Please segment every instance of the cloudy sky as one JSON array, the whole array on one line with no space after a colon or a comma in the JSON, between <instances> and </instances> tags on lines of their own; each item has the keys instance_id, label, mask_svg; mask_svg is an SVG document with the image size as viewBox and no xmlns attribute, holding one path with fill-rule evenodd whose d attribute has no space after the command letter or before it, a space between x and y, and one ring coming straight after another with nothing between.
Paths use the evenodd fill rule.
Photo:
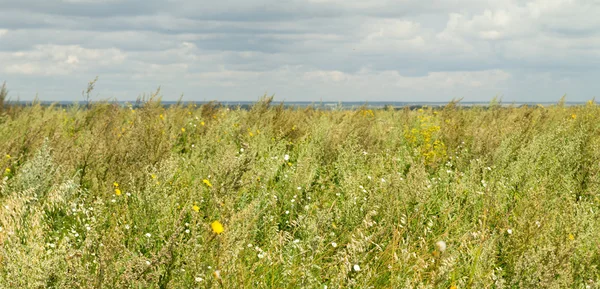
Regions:
<instances>
[{"instance_id":1,"label":"cloudy sky","mask_svg":"<svg viewBox=\"0 0 600 289\"><path fill-rule=\"evenodd\" d=\"M161 86L164 100L174 100L183 95L184 100L255 100L264 94L275 94L276 100L341 101L444 101L462 97L466 101L488 101L496 95L507 101L556 101L565 93L568 101L583 101L596 97L600 89L600 0L317 0L224 0L214 1L178 0L0 0L0 81L6 81L13 99L30 100L37 94L40 100L83 100L81 92L94 76L100 76L95 90L100 99L132 100Z\"/></svg>"}]
</instances>

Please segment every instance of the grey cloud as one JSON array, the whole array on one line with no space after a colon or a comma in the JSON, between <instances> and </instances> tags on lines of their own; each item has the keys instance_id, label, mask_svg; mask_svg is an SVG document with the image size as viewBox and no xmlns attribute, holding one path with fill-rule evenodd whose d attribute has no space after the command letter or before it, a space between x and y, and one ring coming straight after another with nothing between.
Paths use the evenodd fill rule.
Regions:
<instances>
[{"instance_id":1,"label":"grey cloud","mask_svg":"<svg viewBox=\"0 0 600 289\"><path fill-rule=\"evenodd\" d=\"M600 24L595 19L600 7L593 1L580 2L533 0L433 0L429 1L357 0L269 1L224 0L212 3L192 0L66 1L25 0L5 2L0 13L0 37L0 73L11 84L13 92L32 95L36 91L51 98L75 98L88 79L100 74L105 93L120 97L131 98L144 91L150 91L162 83L169 98L184 92L191 97L226 97L234 99L249 98L267 91L280 92L283 97L304 99L308 96L333 99L336 95L358 100L362 97L392 99L404 91L413 96L431 100L463 94L475 99L487 99L493 94L505 93L514 98L529 97L536 92L549 94L570 90L583 97L591 95L599 87L588 84L599 74L594 70L600 63L600 38L597 33ZM74 84L58 85L54 82Z\"/></svg>"}]
</instances>

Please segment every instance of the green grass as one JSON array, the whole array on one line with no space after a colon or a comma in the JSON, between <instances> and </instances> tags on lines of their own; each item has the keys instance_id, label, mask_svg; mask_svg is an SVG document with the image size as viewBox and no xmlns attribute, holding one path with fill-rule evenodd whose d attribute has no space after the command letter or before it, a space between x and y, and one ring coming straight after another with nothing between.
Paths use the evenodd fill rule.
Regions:
<instances>
[{"instance_id":1,"label":"green grass","mask_svg":"<svg viewBox=\"0 0 600 289\"><path fill-rule=\"evenodd\" d=\"M453 103L439 109L401 110L327 110L270 106L268 98L248 110L228 109L211 103L200 107L182 105L165 108L152 99L136 110L103 102L86 107L5 106L0 115L0 288L326 288L483 288L596 288L600 279L600 107L591 102L583 106L503 107L493 103L486 107L462 108ZM225 226L222 234L212 232L211 222L218 220ZM440 240L446 244L445 250L436 244Z\"/></svg>"}]
</instances>

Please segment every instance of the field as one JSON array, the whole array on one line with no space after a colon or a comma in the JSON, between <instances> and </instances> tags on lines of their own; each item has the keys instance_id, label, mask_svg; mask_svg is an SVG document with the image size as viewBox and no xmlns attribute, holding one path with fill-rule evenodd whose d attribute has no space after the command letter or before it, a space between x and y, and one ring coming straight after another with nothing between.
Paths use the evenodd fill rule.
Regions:
<instances>
[{"instance_id":1,"label":"field","mask_svg":"<svg viewBox=\"0 0 600 289\"><path fill-rule=\"evenodd\" d=\"M140 107L104 103L65 107L33 105L17 107L5 105L0 117L0 288L598 288L600 278L600 108L593 101L581 106L503 106L494 101L486 107L465 108L452 103L440 108L327 110L281 107L263 99L248 110L222 107L216 104L162 106L159 99L151 98Z\"/></svg>"}]
</instances>

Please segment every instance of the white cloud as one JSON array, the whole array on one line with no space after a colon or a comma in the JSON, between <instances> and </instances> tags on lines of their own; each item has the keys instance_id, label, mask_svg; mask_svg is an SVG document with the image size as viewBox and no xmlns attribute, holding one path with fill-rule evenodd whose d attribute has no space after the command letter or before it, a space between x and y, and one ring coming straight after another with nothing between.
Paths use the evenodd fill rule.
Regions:
<instances>
[{"instance_id":1,"label":"white cloud","mask_svg":"<svg viewBox=\"0 0 600 289\"><path fill-rule=\"evenodd\" d=\"M35 45L32 50L13 52L0 52L0 59L5 65L4 72L11 74L44 75L66 75L80 71L92 70L102 66L117 65L121 63L126 59L125 54L116 49L89 49L76 45L57 45L50 44L46 45Z\"/></svg>"},{"instance_id":2,"label":"white cloud","mask_svg":"<svg viewBox=\"0 0 600 289\"><path fill-rule=\"evenodd\" d=\"M72 3L52 5L40 0L24 0L12 3L0 12L0 71L15 92L33 82L42 84L60 80L65 88L44 91L39 97L65 98L69 91L80 93L81 84L69 85L71 77L82 83L98 75L108 90L118 96L132 98L142 91L148 91L159 85L176 96L183 92L192 95L207 93L212 96L247 100L270 90L290 99L396 99L402 93L419 99L446 100L457 95L486 101L491 96L504 93L512 100L533 99L555 91L579 93L577 97L588 98L599 88L594 79L600 75L595 69L600 63L600 22L595 20L600 12L600 2L589 0L435 0L430 1L294 0L283 2L264 0L249 1L231 0L217 2L212 5L190 0L146 0L144 7L135 6L140 1L64 0Z\"/></svg>"}]
</instances>

